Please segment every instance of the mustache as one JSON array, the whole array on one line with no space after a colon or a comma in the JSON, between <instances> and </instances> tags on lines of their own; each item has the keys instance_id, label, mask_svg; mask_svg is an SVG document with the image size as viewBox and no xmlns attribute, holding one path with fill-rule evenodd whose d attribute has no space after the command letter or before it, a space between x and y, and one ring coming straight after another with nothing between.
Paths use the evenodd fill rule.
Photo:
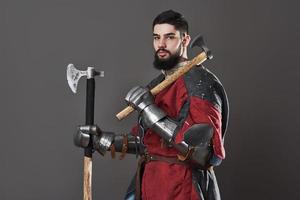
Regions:
<instances>
[{"instance_id":1,"label":"mustache","mask_svg":"<svg viewBox=\"0 0 300 200\"><path fill-rule=\"evenodd\" d=\"M161 49L163 48L159 49L155 52L156 56L159 52L165 52L171 54L171 52L165 49Z\"/></svg>"}]
</instances>

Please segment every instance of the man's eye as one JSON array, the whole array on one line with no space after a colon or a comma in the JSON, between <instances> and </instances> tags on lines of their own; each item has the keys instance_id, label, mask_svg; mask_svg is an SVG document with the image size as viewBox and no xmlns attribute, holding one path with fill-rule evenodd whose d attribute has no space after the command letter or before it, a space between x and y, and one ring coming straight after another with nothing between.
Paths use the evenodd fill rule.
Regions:
<instances>
[{"instance_id":1,"label":"man's eye","mask_svg":"<svg viewBox=\"0 0 300 200\"><path fill-rule=\"evenodd\" d=\"M171 40L175 38L174 36L169 36L166 38Z\"/></svg>"},{"instance_id":2,"label":"man's eye","mask_svg":"<svg viewBox=\"0 0 300 200\"><path fill-rule=\"evenodd\" d=\"M154 40L158 40L160 38L158 37L154 37Z\"/></svg>"}]
</instances>

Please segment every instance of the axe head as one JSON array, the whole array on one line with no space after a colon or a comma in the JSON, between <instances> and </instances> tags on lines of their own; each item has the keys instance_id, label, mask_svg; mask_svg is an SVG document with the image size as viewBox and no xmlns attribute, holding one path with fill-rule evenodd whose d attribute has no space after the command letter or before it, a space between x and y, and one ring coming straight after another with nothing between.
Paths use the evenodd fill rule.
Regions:
<instances>
[{"instance_id":1,"label":"axe head","mask_svg":"<svg viewBox=\"0 0 300 200\"><path fill-rule=\"evenodd\" d=\"M78 84L79 81L82 76L86 76L87 74L87 72L85 71L81 71L76 69L73 64L69 64L67 67L67 78L68 84L72 91L75 93L77 92L77 88Z\"/></svg>"},{"instance_id":2,"label":"axe head","mask_svg":"<svg viewBox=\"0 0 300 200\"><path fill-rule=\"evenodd\" d=\"M72 91L75 93L77 92L77 88L78 84L79 81L82 76L87 76L88 79L98 75L100 75L100 77L104 77L104 71L98 72L94 70L94 67L87 67L89 68L85 71L81 71L75 68L73 64L69 64L67 67L67 78L68 84Z\"/></svg>"},{"instance_id":3,"label":"axe head","mask_svg":"<svg viewBox=\"0 0 300 200\"><path fill-rule=\"evenodd\" d=\"M192 48L196 46L201 48L203 52L204 51L206 54L208 59L212 59L213 57L212 53L211 52L207 47L204 42L203 36L199 35L197 35L192 41L190 44L190 48Z\"/></svg>"}]
</instances>

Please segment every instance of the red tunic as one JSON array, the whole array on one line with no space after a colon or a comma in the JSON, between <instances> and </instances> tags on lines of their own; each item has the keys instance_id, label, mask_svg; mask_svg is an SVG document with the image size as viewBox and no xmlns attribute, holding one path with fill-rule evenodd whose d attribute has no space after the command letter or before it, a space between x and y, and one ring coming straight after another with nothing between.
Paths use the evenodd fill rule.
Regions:
<instances>
[{"instance_id":1,"label":"red tunic","mask_svg":"<svg viewBox=\"0 0 300 200\"><path fill-rule=\"evenodd\" d=\"M222 142L221 117L220 111L210 102L199 97L189 95L187 91L183 77L182 77L158 94L155 98L155 103L166 112L168 116L174 119L178 116L182 107L186 101L190 101L188 115L185 121L176 136L175 141L176 143L180 143L183 139L185 131L194 124L201 123L211 124L214 128L214 132L212 141L214 153L219 158L224 159L225 153ZM192 171L190 167L184 165L172 164L162 161L153 161L146 164L145 167L142 180L142 200L199 200L200 198L194 187L192 180ZM176 157L179 153L175 148L162 145L162 140L159 135L148 128L143 141L150 155L151 154L169 157Z\"/></svg>"}]
</instances>

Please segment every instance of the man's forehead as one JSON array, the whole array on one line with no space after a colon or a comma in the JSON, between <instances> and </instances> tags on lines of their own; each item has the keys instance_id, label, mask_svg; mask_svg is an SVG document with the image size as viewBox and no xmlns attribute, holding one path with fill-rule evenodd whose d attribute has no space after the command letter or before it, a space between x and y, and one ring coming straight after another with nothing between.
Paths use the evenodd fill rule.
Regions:
<instances>
[{"instance_id":1,"label":"man's forehead","mask_svg":"<svg viewBox=\"0 0 300 200\"><path fill-rule=\"evenodd\" d=\"M170 24L165 23L163 24L156 24L153 29L153 35L168 35L172 34L176 35L180 35L180 32L177 30L176 30L175 26Z\"/></svg>"}]
</instances>

